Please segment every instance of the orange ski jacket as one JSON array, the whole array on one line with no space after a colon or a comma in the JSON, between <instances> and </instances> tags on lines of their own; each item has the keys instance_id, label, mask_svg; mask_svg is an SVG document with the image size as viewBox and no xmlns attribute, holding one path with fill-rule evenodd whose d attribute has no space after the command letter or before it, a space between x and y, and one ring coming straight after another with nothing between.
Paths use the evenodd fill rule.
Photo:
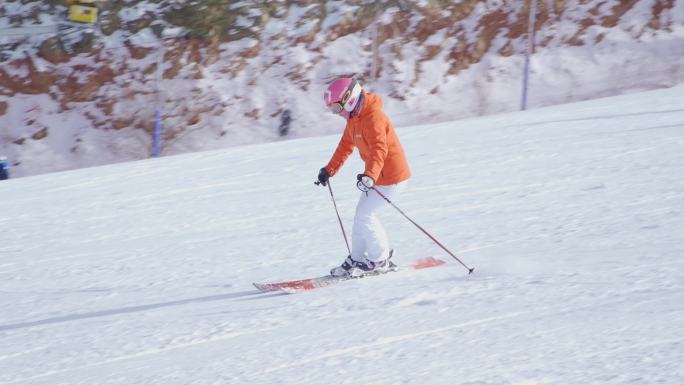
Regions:
<instances>
[{"instance_id":1,"label":"orange ski jacket","mask_svg":"<svg viewBox=\"0 0 684 385\"><path fill-rule=\"evenodd\" d=\"M408 179L411 175L404 151L400 143L393 126L382 110L383 104L382 99L373 93L365 92L365 101L359 114L349 119L341 139L330 161L325 168L331 176L335 175L356 147L365 165L364 174L371 177L377 185L389 185L398 183Z\"/></svg>"}]
</instances>

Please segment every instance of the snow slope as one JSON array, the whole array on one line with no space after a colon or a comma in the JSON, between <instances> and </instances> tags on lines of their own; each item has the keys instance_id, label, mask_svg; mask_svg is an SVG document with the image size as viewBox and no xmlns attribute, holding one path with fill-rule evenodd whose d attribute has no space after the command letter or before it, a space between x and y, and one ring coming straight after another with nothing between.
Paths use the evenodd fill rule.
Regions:
<instances>
[{"instance_id":1,"label":"snow slope","mask_svg":"<svg viewBox=\"0 0 684 385\"><path fill-rule=\"evenodd\" d=\"M684 108L684 87L483 118L399 130L415 175L408 190L394 202L477 270L471 277L456 262L438 269L366 279L296 295L258 294L250 283L318 275L342 260L345 250L328 192L312 184L317 169L326 162L339 138L321 137L176 156L11 180L0 183L2 202L0 251L0 384L576 384L684 384L684 260ZM424 254L449 258L390 207L382 214L402 264ZM358 196L352 180L362 166L354 157L332 183L347 228Z\"/></svg>"}]
</instances>

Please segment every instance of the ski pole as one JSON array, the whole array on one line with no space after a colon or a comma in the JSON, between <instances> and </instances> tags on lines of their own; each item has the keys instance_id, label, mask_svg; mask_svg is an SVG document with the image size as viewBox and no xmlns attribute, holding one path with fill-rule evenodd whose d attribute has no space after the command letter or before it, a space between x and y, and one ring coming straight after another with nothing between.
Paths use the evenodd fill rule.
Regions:
<instances>
[{"instance_id":1,"label":"ski pole","mask_svg":"<svg viewBox=\"0 0 684 385\"><path fill-rule=\"evenodd\" d=\"M333 192L332 190L330 181L328 181L327 184L329 188L330 193L334 207L341 229L349 255L351 255L351 252L347 236L340 216L336 203ZM320 182L313 182L317 185L320 185Z\"/></svg>"},{"instance_id":2,"label":"ski pole","mask_svg":"<svg viewBox=\"0 0 684 385\"><path fill-rule=\"evenodd\" d=\"M410 218L398 207L387 198L387 197L374 187L369 187L381 196L385 201L386 201L406 218L433 241L469 271L469 274L473 274L474 268L470 268L455 255L450 251L436 239L423 228Z\"/></svg>"}]
</instances>

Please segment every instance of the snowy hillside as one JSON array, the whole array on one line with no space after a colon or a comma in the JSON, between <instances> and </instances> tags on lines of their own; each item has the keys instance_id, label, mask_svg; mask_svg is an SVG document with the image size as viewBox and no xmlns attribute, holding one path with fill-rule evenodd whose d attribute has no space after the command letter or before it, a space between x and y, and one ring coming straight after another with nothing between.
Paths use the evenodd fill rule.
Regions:
<instances>
[{"instance_id":1,"label":"snowy hillside","mask_svg":"<svg viewBox=\"0 0 684 385\"><path fill-rule=\"evenodd\" d=\"M523 59L526 48L530 1L471 0L453 1L303 1L289 2L133 0L101 3L100 24L92 29L23 35L4 35L9 31L39 30L62 23L67 12L62 0L41 1L7 1L0 8L0 153L11 158L14 177L149 157L155 110L160 110L164 129L162 154L167 155L245 144L281 140L278 130L283 112L290 110L293 121L285 139L338 133L344 124L324 112L320 104L323 85L336 75L356 73L367 86L387 96L386 106L398 127L517 110L520 105ZM677 85L684 82L684 0L570 1L538 1L534 30L535 52L531 65L530 106L535 107Z\"/></svg>"},{"instance_id":2,"label":"snowy hillside","mask_svg":"<svg viewBox=\"0 0 684 385\"><path fill-rule=\"evenodd\" d=\"M0 183L3 206L0 224L0 384L477 384L682 384L684 355L684 177L684 87L503 115L398 130L415 175L407 191L394 202L477 270L471 277L453 261L446 267L354 281L298 295L257 294L250 283L318 275L340 262L346 251L327 190L312 185L317 169L326 162L339 138L330 136L204 152L11 180ZM450 259L389 206L382 214L402 265L424 254ZM361 165L354 157L332 182L345 225L349 226L358 193L352 182Z\"/></svg>"}]
</instances>

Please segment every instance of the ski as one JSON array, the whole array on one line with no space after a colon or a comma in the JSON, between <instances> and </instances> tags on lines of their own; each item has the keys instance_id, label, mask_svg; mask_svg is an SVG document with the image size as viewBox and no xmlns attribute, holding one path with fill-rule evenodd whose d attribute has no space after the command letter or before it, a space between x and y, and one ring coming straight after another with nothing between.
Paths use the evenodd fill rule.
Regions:
<instances>
[{"instance_id":1,"label":"ski","mask_svg":"<svg viewBox=\"0 0 684 385\"><path fill-rule=\"evenodd\" d=\"M323 276L299 280L287 281L272 283L252 283L256 288L263 292L279 292L291 294L312 290L332 285L344 281L374 276L377 276L399 271L416 270L436 267L446 264L442 260L432 257L426 257L417 260L410 265L398 267L389 271L380 273L378 272L366 274L358 277L338 277L330 275Z\"/></svg>"}]
</instances>

